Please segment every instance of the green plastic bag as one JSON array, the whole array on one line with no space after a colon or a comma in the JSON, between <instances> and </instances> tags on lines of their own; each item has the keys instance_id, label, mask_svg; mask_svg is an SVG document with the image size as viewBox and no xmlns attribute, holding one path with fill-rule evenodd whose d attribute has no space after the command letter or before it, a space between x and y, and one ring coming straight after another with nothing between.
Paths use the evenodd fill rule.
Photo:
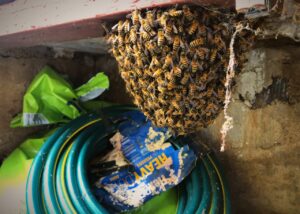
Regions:
<instances>
[{"instance_id":1,"label":"green plastic bag","mask_svg":"<svg viewBox=\"0 0 300 214\"><path fill-rule=\"evenodd\" d=\"M55 130L52 130L45 135L33 137L28 139L23 143L16 149L5 159L0 168L0 205L2 213L26 213L26 209L25 196L27 175L28 175L32 161L44 143L47 139Z\"/></svg>"},{"instance_id":2,"label":"green plastic bag","mask_svg":"<svg viewBox=\"0 0 300 214\"><path fill-rule=\"evenodd\" d=\"M99 73L91 79L85 84L74 90L71 85L59 75L54 70L48 66L46 66L40 71L31 83L24 96L23 101L23 112L12 120L10 126L13 127L22 127L42 125L57 123L61 122L64 123L76 118L84 112L84 109L80 107L80 101L83 102L93 99L100 95L105 90L109 87L109 81L107 76L103 73Z\"/></svg>"}]
</instances>

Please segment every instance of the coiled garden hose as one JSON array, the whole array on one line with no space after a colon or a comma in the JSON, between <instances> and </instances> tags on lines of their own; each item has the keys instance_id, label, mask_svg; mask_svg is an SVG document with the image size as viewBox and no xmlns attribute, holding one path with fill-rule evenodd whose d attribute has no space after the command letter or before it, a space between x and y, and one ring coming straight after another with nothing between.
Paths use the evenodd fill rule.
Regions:
<instances>
[{"instance_id":1,"label":"coiled garden hose","mask_svg":"<svg viewBox=\"0 0 300 214\"><path fill-rule=\"evenodd\" d=\"M31 167L27 182L26 201L28 213L101 213L105 214L110 212L103 207L92 193L87 174L87 165L91 158L105 149L107 145L107 138L116 131L118 123L113 124L105 120L100 120L98 115L87 115L79 118L60 128L47 140L34 160ZM188 213L219 213L230 214L230 207L229 192L218 164L212 153L206 153L201 159L190 175L179 186L179 197L177 214ZM115 107L105 109L103 115L116 117L120 114L135 109L130 107Z\"/></svg>"}]
</instances>

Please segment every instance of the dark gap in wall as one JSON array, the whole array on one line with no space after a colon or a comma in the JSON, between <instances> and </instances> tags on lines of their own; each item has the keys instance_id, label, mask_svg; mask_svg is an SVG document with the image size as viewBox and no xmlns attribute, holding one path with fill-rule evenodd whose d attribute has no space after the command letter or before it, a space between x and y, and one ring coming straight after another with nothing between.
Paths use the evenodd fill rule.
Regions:
<instances>
[{"instance_id":1,"label":"dark gap in wall","mask_svg":"<svg viewBox=\"0 0 300 214\"><path fill-rule=\"evenodd\" d=\"M260 93L256 94L256 98L254 103L252 105L251 109L256 109L261 108L272 103L273 101L278 100L284 102L289 102L289 97L287 87L288 89L288 80L283 78L275 77L273 77L273 81L271 85L268 87L263 89Z\"/></svg>"}]
</instances>

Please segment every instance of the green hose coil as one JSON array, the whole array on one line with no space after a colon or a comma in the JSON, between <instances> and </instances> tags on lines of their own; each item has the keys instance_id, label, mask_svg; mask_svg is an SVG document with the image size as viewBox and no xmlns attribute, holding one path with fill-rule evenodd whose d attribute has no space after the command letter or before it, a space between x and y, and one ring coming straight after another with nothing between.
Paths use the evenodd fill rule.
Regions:
<instances>
[{"instance_id":1,"label":"green hose coil","mask_svg":"<svg viewBox=\"0 0 300 214\"><path fill-rule=\"evenodd\" d=\"M107 147L107 139L116 131L117 125L106 120L102 120L96 115L87 115L81 117L58 129L46 142L36 157L33 162L27 179L26 198L27 212L36 214L45 213L96 213L105 214L110 212L106 208L102 206L93 194L89 183L86 169L89 161L92 157L98 154ZM231 212L229 192L220 166L216 159L212 153L208 153L201 158L193 171L179 186L179 199L177 207L177 214L204 213L217 213L230 214ZM116 116L124 112L134 110L132 107L114 107L105 109L101 112L106 116Z\"/></svg>"}]
</instances>

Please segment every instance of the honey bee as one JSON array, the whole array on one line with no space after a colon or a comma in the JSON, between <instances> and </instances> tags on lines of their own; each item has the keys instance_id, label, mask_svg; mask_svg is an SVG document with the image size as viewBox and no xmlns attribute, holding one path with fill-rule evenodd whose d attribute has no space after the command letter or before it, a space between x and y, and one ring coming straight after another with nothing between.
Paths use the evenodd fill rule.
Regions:
<instances>
[{"instance_id":1,"label":"honey bee","mask_svg":"<svg viewBox=\"0 0 300 214\"><path fill-rule=\"evenodd\" d=\"M185 53L186 52L181 52L180 57L180 61L179 62L181 70L182 69L189 67L188 66L188 59Z\"/></svg>"},{"instance_id":2,"label":"honey bee","mask_svg":"<svg viewBox=\"0 0 300 214\"><path fill-rule=\"evenodd\" d=\"M159 53L160 53L161 50L158 46L157 48L157 44L153 41L147 41L145 44L146 49L153 55L155 55Z\"/></svg>"},{"instance_id":3,"label":"honey bee","mask_svg":"<svg viewBox=\"0 0 300 214\"><path fill-rule=\"evenodd\" d=\"M136 64L138 68L143 68L144 66L142 59L140 55L137 55L136 60ZM138 75L141 76L143 75Z\"/></svg>"},{"instance_id":4,"label":"honey bee","mask_svg":"<svg viewBox=\"0 0 300 214\"><path fill-rule=\"evenodd\" d=\"M171 50L169 46L168 45L164 45L166 46L163 46L161 55L162 57L162 58L167 56L167 55L170 51Z\"/></svg>"},{"instance_id":5,"label":"honey bee","mask_svg":"<svg viewBox=\"0 0 300 214\"><path fill-rule=\"evenodd\" d=\"M157 90L162 93L165 93L167 89L166 87L162 85L158 85Z\"/></svg>"},{"instance_id":6,"label":"honey bee","mask_svg":"<svg viewBox=\"0 0 300 214\"><path fill-rule=\"evenodd\" d=\"M140 11L139 10L135 10L132 12L131 19L132 17L132 21L134 25L138 25L140 22Z\"/></svg>"},{"instance_id":7,"label":"honey bee","mask_svg":"<svg viewBox=\"0 0 300 214\"><path fill-rule=\"evenodd\" d=\"M200 76L200 80L203 84L204 83L208 80L208 73L204 72L206 73L204 73Z\"/></svg>"},{"instance_id":8,"label":"honey bee","mask_svg":"<svg viewBox=\"0 0 300 214\"><path fill-rule=\"evenodd\" d=\"M159 68L153 73L153 77L158 77L163 73L163 69ZM158 81L158 80L157 79L157 81Z\"/></svg>"},{"instance_id":9,"label":"honey bee","mask_svg":"<svg viewBox=\"0 0 300 214\"><path fill-rule=\"evenodd\" d=\"M161 109L159 109L155 111L154 114L156 118L164 117L164 111Z\"/></svg>"},{"instance_id":10,"label":"honey bee","mask_svg":"<svg viewBox=\"0 0 300 214\"><path fill-rule=\"evenodd\" d=\"M131 61L129 57L126 57L124 61L124 68L129 69L133 66L132 65Z\"/></svg>"},{"instance_id":11,"label":"honey bee","mask_svg":"<svg viewBox=\"0 0 300 214\"><path fill-rule=\"evenodd\" d=\"M189 85L189 92L191 96L194 96L196 91L197 91L197 87L196 84L192 83Z\"/></svg>"},{"instance_id":12,"label":"honey bee","mask_svg":"<svg viewBox=\"0 0 300 214\"><path fill-rule=\"evenodd\" d=\"M124 38L120 33L118 36L118 43L119 47L124 45Z\"/></svg>"},{"instance_id":13,"label":"honey bee","mask_svg":"<svg viewBox=\"0 0 300 214\"><path fill-rule=\"evenodd\" d=\"M145 41L149 41L151 37L149 33L145 31L143 31L141 32L141 36Z\"/></svg>"},{"instance_id":14,"label":"honey bee","mask_svg":"<svg viewBox=\"0 0 300 214\"><path fill-rule=\"evenodd\" d=\"M124 33L128 33L130 30L130 23L129 19L126 19L123 25L123 27Z\"/></svg>"},{"instance_id":15,"label":"honey bee","mask_svg":"<svg viewBox=\"0 0 300 214\"><path fill-rule=\"evenodd\" d=\"M210 104L209 102L205 110L207 112L207 116L210 116L212 112L215 112L218 108L214 103L210 102Z\"/></svg>"},{"instance_id":16,"label":"honey bee","mask_svg":"<svg viewBox=\"0 0 300 214\"><path fill-rule=\"evenodd\" d=\"M182 15L183 13L183 11L181 10L177 10L174 8L173 8L169 10L168 13L171 17L177 17Z\"/></svg>"},{"instance_id":17,"label":"honey bee","mask_svg":"<svg viewBox=\"0 0 300 214\"><path fill-rule=\"evenodd\" d=\"M163 27L166 27L167 23L169 19L169 14L166 12L162 12L164 13L157 13L157 20L159 24Z\"/></svg>"},{"instance_id":18,"label":"honey bee","mask_svg":"<svg viewBox=\"0 0 300 214\"><path fill-rule=\"evenodd\" d=\"M142 19L141 23L144 30L146 31L151 35L149 36L153 36L156 35L155 30L154 32L150 25L148 21L146 19Z\"/></svg>"},{"instance_id":19,"label":"honey bee","mask_svg":"<svg viewBox=\"0 0 300 214\"><path fill-rule=\"evenodd\" d=\"M161 65L160 61L158 60L157 56L153 56L150 64L149 67L151 69L155 66L160 67Z\"/></svg>"},{"instance_id":20,"label":"honey bee","mask_svg":"<svg viewBox=\"0 0 300 214\"><path fill-rule=\"evenodd\" d=\"M175 35L174 37L173 46L173 54L175 54L179 48L180 44L180 42L181 40L179 35Z\"/></svg>"},{"instance_id":21,"label":"honey bee","mask_svg":"<svg viewBox=\"0 0 300 214\"><path fill-rule=\"evenodd\" d=\"M146 14L146 18L148 22L151 27L154 27L154 15L152 11L147 11Z\"/></svg>"},{"instance_id":22,"label":"honey bee","mask_svg":"<svg viewBox=\"0 0 300 214\"><path fill-rule=\"evenodd\" d=\"M142 93L145 98L149 97L149 93L147 89L145 88L143 84L147 84L143 82L141 84L142 89L141 87L141 89Z\"/></svg>"},{"instance_id":23,"label":"honey bee","mask_svg":"<svg viewBox=\"0 0 300 214\"><path fill-rule=\"evenodd\" d=\"M197 20L193 20L191 24L188 29L188 34L191 35L195 33L198 28L198 21Z\"/></svg>"},{"instance_id":24,"label":"honey bee","mask_svg":"<svg viewBox=\"0 0 300 214\"><path fill-rule=\"evenodd\" d=\"M167 120L167 122L169 126L173 126L174 124L174 120L170 117L168 117Z\"/></svg>"},{"instance_id":25,"label":"honey bee","mask_svg":"<svg viewBox=\"0 0 300 214\"><path fill-rule=\"evenodd\" d=\"M207 32L206 26L202 24L198 25L199 34L201 35L205 35Z\"/></svg>"},{"instance_id":26,"label":"honey bee","mask_svg":"<svg viewBox=\"0 0 300 214\"><path fill-rule=\"evenodd\" d=\"M163 66L163 69L166 69L170 67L171 64L173 67L173 58L171 54L168 54L165 58L165 62Z\"/></svg>"},{"instance_id":27,"label":"honey bee","mask_svg":"<svg viewBox=\"0 0 300 214\"><path fill-rule=\"evenodd\" d=\"M182 128L183 125L179 119L174 126L177 128Z\"/></svg>"},{"instance_id":28,"label":"honey bee","mask_svg":"<svg viewBox=\"0 0 300 214\"><path fill-rule=\"evenodd\" d=\"M110 51L112 52L115 57L122 55L121 54L118 48L114 48L114 46Z\"/></svg>"},{"instance_id":29,"label":"honey bee","mask_svg":"<svg viewBox=\"0 0 300 214\"><path fill-rule=\"evenodd\" d=\"M130 38L129 36L130 39L131 44L132 43L136 43L137 39L137 34L136 27L132 26L134 27L131 27L130 32Z\"/></svg>"},{"instance_id":30,"label":"honey bee","mask_svg":"<svg viewBox=\"0 0 300 214\"><path fill-rule=\"evenodd\" d=\"M192 21L194 18L194 14L191 12L189 7L185 5L184 4L182 8L184 17L189 21Z\"/></svg>"},{"instance_id":31,"label":"honey bee","mask_svg":"<svg viewBox=\"0 0 300 214\"><path fill-rule=\"evenodd\" d=\"M225 95L225 91L223 87L219 87L217 90L217 96L222 99L224 99Z\"/></svg>"},{"instance_id":32,"label":"honey bee","mask_svg":"<svg viewBox=\"0 0 300 214\"><path fill-rule=\"evenodd\" d=\"M173 82L171 81L167 83L167 89L170 90L174 89L176 87L175 82L176 81Z\"/></svg>"},{"instance_id":33,"label":"honey bee","mask_svg":"<svg viewBox=\"0 0 300 214\"><path fill-rule=\"evenodd\" d=\"M123 71L121 73L121 77L125 80L129 80L130 78L129 72Z\"/></svg>"},{"instance_id":34,"label":"honey bee","mask_svg":"<svg viewBox=\"0 0 300 214\"><path fill-rule=\"evenodd\" d=\"M116 35L112 34L111 34L108 39L108 42L112 44L114 49L115 47L117 50L118 46L118 39Z\"/></svg>"},{"instance_id":35,"label":"honey bee","mask_svg":"<svg viewBox=\"0 0 300 214\"><path fill-rule=\"evenodd\" d=\"M182 97L180 93L175 93L175 99L178 103L182 98Z\"/></svg>"},{"instance_id":36,"label":"honey bee","mask_svg":"<svg viewBox=\"0 0 300 214\"><path fill-rule=\"evenodd\" d=\"M194 125L194 121L190 120L184 120L184 126L188 128L192 127Z\"/></svg>"},{"instance_id":37,"label":"honey bee","mask_svg":"<svg viewBox=\"0 0 300 214\"><path fill-rule=\"evenodd\" d=\"M135 95L134 98L134 104L138 106L141 106L142 105L144 100L143 99L141 96L137 95Z\"/></svg>"},{"instance_id":38,"label":"honey bee","mask_svg":"<svg viewBox=\"0 0 300 214\"><path fill-rule=\"evenodd\" d=\"M185 96L186 96L187 92L187 88L185 87L184 86L181 90L182 95Z\"/></svg>"},{"instance_id":39,"label":"honey bee","mask_svg":"<svg viewBox=\"0 0 300 214\"><path fill-rule=\"evenodd\" d=\"M193 73L197 72L200 68L200 65L197 59L196 55L194 55L194 56L191 63L191 68Z\"/></svg>"},{"instance_id":40,"label":"honey bee","mask_svg":"<svg viewBox=\"0 0 300 214\"><path fill-rule=\"evenodd\" d=\"M163 105L167 105L168 104L164 96L165 95L159 94L158 98L158 102L162 104Z\"/></svg>"},{"instance_id":41,"label":"honey bee","mask_svg":"<svg viewBox=\"0 0 300 214\"><path fill-rule=\"evenodd\" d=\"M164 38L164 33L163 29L159 28L161 29L158 29L158 39L157 37L158 46L162 46L162 45L164 42L165 36Z\"/></svg>"},{"instance_id":42,"label":"honey bee","mask_svg":"<svg viewBox=\"0 0 300 214\"><path fill-rule=\"evenodd\" d=\"M143 111L143 113L149 120L151 116L149 112L145 111Z\"/></svg>"},{"instance_id":43,"label":"honey bee","mask_svg":"<svg viewBox=\"0 0 300 214\"><path fill-rule=\"evenodd\" d=\"M202 60L206 59L207 55L209 51L207 48L197 48L196 51L197 54L200 59Z\"/></svg>"},{"instance_id":44,"label":"honey bee","mask_svg":"<svg viewBox=\"0 0 300 214\"><path fill-rule=\"evenodd\" d=\"M146 92L145 91L148 85L147 81L146 80L142 78L138 78L138 83L142 89L142 91L145 95ZM138 69L141 70L137 72L136 70L137 74L138 72L142 72L142 70ZM148 95L148 90L147 93Z\"/></svg>"},{"instance_id":45,"label":"honey bee","mask_svg":"<svg viewBox=\"0 0 300 214\"><path fill-rule=\"evenodd\" d=\"M190 77L189 73L185 73L183 76L183 77L180 81L180 82L182 85L186 85L190 78Z\"/></svg>"},{"instance_id":46,"label":"honey bee","mask_svg":"<svg viewBox=\"0 0 300 214\"><path fill-rule=\"evenodd\" d=\"M125 47L125 51L126 55L131 56L133 55L133 50L131 46L130 45L126 45Z\"/></svg>"},{"instance_id":47,"label":"honey bee","mask_svg":"<svg viewBox=\"0 0 300 214\"><path fill-rule=\"evenodd\" d=\"M155 90L155 82L150 82L152 83L148 83L147 87L146 85L148 91L150 92L154 92Z\"/></svg>"},{"instance_id":48,"label":"honey bee","mask_svg":"<svg viewBox=\"0 0 300 214\"><path fill-rule=\"evenodd\" d=\"M174 108L168 108L167 112L166 110L166 115L172 115L174 111Z\"/></svg>"},{"instance_id":49,"label":"honey bee","mask_svg":"<svg viewBox=\"0 0 300 214\"><path fill-rule=\"evenodd\" d=\"M149 68L145 68L144 70L144 74L148 76L152 77L152 73L150 69Z\"/></svg>"},{"instance_id":50,"label":"honey bee","mask_svg":"<svg viewBox=\"0 0 300 214\"><path fill-rule=\"evenodd\" d=\"M123 34L123 30L124 24L122 20L119 20L117 30L118 30L118 34L120 35Z\"/></svg>"},{"instance_id":51,"label":"honey bee","mask_svg":"<svg viewBox=\"0 0 300 214\"><path fill-rule=\"evenodd\" d=\"M171 106L178 110L180 110L180 107L177 101L175 100L171 100L170 105L171 103Z\"/></svg>"},{"instance_id":52,"label":"honey bee","mask_svg":"<svg viewBox=\"0 0 300 214\"><path fill-rule=\"evenodd\" d=\"M204 39L199 37L199 38L196 39L190 42L190 46L193 48L200 46L204 44Z\"/></svg>"},{"instance_id":53,"label":"honey bee","mask_svg":"<svg viewBox=\"0 0 300 214\"><path fill-rule=\"evenodd\" d=\"M222 39L220 35L215 35L214 39L214 43L217 45L217 49L218 51L222 50L226 50L226 45L224 41Z\"/></svg>"},{"instance_id":54,"label":"honey bee","mask_svg":"<svg viewBox=\"0 0 300 214\"><path fill-rule=\"evenodd\" d=\"M175 76L180 77L181 77L182 71L178 66L174 66L173 68L173 72Z\"/></svg>"},{"instance_id":55,"label":"honey bee","mask_svg":"<svg viewBox=\"0 0 300 214\"><path fill-rule=\"evenodd\" d=\"M175 83L176 80L175 77L172 72L165 72L165 76L168 81Z\"/></svg>"},{"instance_id":56,"label":"honey bee","mask_svg":"<svg viewBox=\"0 0 300 214\"><path fill-rule=\"evenodd\" d=\"M185 32L184 31L184 29L182 25L181 24L178 28L178 32L181 33Z\"/></svg>"},{"instance_id":57,"label":"honey bee","mask_svg":"<svg viewBox=\"0 0 300 214\"><path fill-rule=\"evenodd\" d=\"M173 111L172 115L177 116L181 116L182 114L182 109L178 110ZM176 99L180 99L178 101L182 100L181 99L181 98L180 94L175 94L175 99L178 95L180 97ZM176 124L175 125L176 127Z\"/></svg>"},{"instance_id":58,"label":"honey bee","mask_svg":"<svg viewBox=\"0 0 300 214\"><path fill-rule=\"evenodd\" d=\"M211 52L209 61L211 62L209 63L213 63L216 59L218 49L217 51L217 49L213 49Z\"/></svg>"},{"instance_id":59,"label":"honey bee","mask_svg":"<svg viewBox=\"0 0 300 214\"><path fill-rule=\"evenodd\" d=\"M206 92L206 96L209 97L211 97L213 93L213 89L214 88L210 87L208 88L207 88Z\"/></svg>"}]
</instances>

